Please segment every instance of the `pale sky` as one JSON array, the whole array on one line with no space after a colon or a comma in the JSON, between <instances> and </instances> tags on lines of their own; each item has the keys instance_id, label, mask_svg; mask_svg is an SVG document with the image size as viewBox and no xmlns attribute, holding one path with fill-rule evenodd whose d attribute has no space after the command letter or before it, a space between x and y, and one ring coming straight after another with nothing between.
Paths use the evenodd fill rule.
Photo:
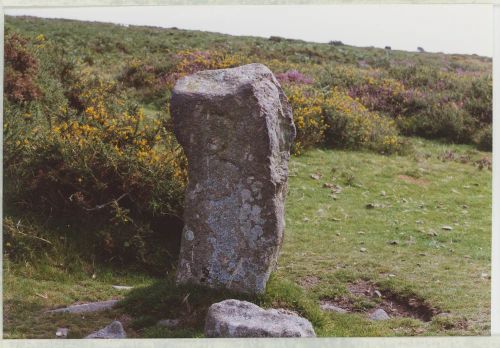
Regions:
<instances>
[{"instance_id":1,"label":"pale sky","mask_svg":"<svg viewBox=\"0 0 500 348\"><path fill-rule=\"evenodd\" d=\"M58 8L4 9L7 15L26 15L50 18L61 18L135 25L145 25L163 27L177 27L183 29L192 29L230 34L268 37L272 35L318 42L337 40L353 46L370 46L381 47L390 46L394 49L413 51L419 46L430 52L463 53L493 56L493 14L491 5L300 5L282 6L272 5L250 6L155 6Z\"/></svg>"}]
</instances>

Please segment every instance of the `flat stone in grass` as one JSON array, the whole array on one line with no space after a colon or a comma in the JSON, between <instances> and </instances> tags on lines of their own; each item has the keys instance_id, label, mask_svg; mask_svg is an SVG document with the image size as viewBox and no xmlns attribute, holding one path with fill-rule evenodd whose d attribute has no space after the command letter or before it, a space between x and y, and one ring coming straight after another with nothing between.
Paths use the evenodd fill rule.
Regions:
<instances>
[{"instance_id":1,"label":"flat stone in grass","mask_svg":"<svg viewBox=\"0 0 500 348\"><path fill-rule=\"evenodd\" d=\"M77 313L92 312L96 312L110 309L114 307L118 300L111 300L107 301L95 302L90 303L74 305L69 306L64 308L60 308L52 310L47 311L46 313Z\"/></svg>"},{"instance_id":2,"label":"flat stone in grass","mask_svg":"<svg viewBox=\"0 0 500 348\"><path fill-rule=\"evenodd\" d=\"M67 338L69 332L68 328L58 328L56 332L56 337L59 338Z\"/></svg>"},{"instance_id":3,"label":"flat stone in grass","mask_svg":"<svg viewBox=\"0 0 500 348\"><path fill-rule=\"evenodd\" d=\"M160 326L168 328L174 328L178 326L180 322L180 320L178 319L162 319L164 320L159 320L157 323L158 326Z\"/></svg>"},{"instance_id":4,"label":"flat stone in grass","mask_svg":"<svg viewBox=\"0 0 500 348\"><path fill-rule=\"evenodd\" d=\"M85 339L116 339L127 338L126 333L120 321L114 321L109 325L107 326L102 329L95 332L85 337Z\"/></svg>"},{"instance_id":5,"label":"flat stone in grass","mask_svg":"<svg viewBox=\"0 0 500 348\"><path fill-rule=\"evenodd\" d=\"M344 309L333 304L328 302L325 302L320 304L320 309L327 311L341 313L347 313L347 310Z\"/></svg>"},{"instance_id":6,"label":"flat stone in grass","mask_svg":"<svg viewBox=\"0 0 500 348\"><path fill-rule=\"evenodd\" d=\"M315 333L311 323L307 320L286 310L272 309L265 310L256 305L249 302L230 299L211 305L207 314L205 326L205 336L210 337L314 337Z\"/></svg>"},{"instance_id":7,"label":"flat stone in grass","mask_svg":"<svg viewBox=\"0 0 500 348\"><path fill-rule=\"evenodd\" d=\"M179 79L172 93L171 108L175 134L187 157L189 166L189 182L186 190L184 216L185 223L176 278L177 284L188 283L202 284L212 287L223 287L247 293L262 293L271 272L275 267L284 232L284 203L287 191L288 163L291 145L296 134L290 105L278 82L270 70L262 64L250 64L236 68L204 71Z\"/></svg>"}]
</instances>

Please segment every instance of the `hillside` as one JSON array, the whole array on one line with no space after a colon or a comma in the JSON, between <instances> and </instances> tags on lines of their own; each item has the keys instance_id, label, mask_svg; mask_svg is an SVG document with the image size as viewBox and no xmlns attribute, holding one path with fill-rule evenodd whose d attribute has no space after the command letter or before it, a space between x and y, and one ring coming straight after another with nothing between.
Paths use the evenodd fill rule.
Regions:
<instances>
[{"instance_id":1,"label":"hillside","mask_svg":"<svg viewBox=\"0 0 500 348\"><path fill-rule=\"evenodd\" d=\"M165 111L169 96L168 92L176 76L205 68L229 67L250 62L259 62L268 65L284 84L308 85L314 89L323 91L336 87L345 90L349 96L360 99L364 106L395 119L401 133L468 143L488 142L484 133L491 123L492 63L490 58L467 55L451 55L435 53L419 53L347 46L336 40L333 32L331 44L320 44L274 37L268 38L242 37L188 30L125 26L111 24L18 17L6 17L6 36L12 30L32 39L36 46L36 36L42 34L47 41L38 49L42 66L52 64L54 69L67 69L60 72L64 90L71 81L63 81L71 77L77 79L79 74L95 74L104 79L116 82L119 90L125 92L127 97L145 108L146 114Z\"/></svg>"}]
</instances>

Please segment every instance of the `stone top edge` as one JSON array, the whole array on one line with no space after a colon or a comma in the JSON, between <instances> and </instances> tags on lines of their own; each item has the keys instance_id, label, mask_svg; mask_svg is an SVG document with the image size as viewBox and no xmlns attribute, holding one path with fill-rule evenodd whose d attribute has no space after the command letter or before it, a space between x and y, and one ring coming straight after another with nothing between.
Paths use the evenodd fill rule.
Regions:
<instances>
[{"instance_id":1,"label":"stone top edge","mask_svg":"<svg viewBox=\"0 0 500 348\"><path fill-rule=\"evenodd\" d=\"M210 70L204 70L184 77L178 80L173 90L173 94L200 96L204 95L211 96L221 96L235 94L242 87L250 85L258 81L265 79L276 81L272 72L267 66L259 63L253 63L233 68Z\"/></svg>"}]
</instances>

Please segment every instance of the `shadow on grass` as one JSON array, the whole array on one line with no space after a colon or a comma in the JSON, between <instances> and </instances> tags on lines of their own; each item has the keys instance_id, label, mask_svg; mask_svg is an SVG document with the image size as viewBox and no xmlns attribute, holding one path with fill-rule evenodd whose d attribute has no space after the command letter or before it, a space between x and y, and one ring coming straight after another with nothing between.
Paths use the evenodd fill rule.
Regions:
<instances>
[{"instance_id":1,"label":"shadow on grass","mask_svg":"<svg viewBox=\"0 0 500 348\"><path fill-rule=\"evenodd\" d=\"M69 332L68 338L81 338L107 325L114 320L120 319L119 314L115 311L110 310L93 313L56 313L52 314L46 313L42 305L28 301L9 300L4 302L4 338L13 339L52 339L57 338L55 334L58 328L67 328Z\"/></svg>"},{"instance_id":2,"label":"shadow on grass","mask_svg":"<svg viewBox=\"0 0 500 348\"><path fill-rule=\"evenodd\" d=\"M318 304L306 297L303 291L298 285L283 279L270 278L265 294L256 295L243 294L223 289L213 289L197 285L184 285L176 286L172 278L159 281L150 286L132 290L118 305L118 309L133 318L129 326L143 337L202 337L207 311L212 304L227 299L237 299L251 302L265 308L273 307L289 309L310 320L315 327L321 327L325 319L319 308ZM163 319L179 319L179 325L174 329L169 329L158 326L157 322Z\"/></svg>"}]
</instances>

